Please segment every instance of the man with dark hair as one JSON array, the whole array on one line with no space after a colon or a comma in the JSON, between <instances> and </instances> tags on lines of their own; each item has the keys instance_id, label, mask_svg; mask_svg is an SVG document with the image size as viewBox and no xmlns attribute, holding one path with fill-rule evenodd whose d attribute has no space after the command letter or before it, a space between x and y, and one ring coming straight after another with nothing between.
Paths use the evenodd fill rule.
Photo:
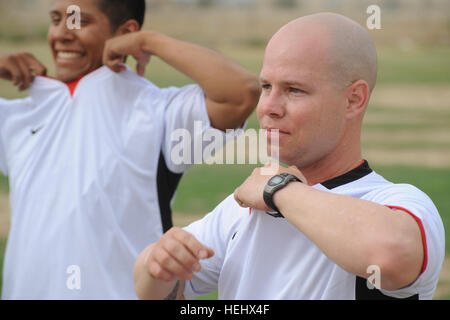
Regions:
<instances>
[{"instance_id":1,"label":"man with dark hair","mask_svg":"<svg viewBox=\"0 0 450 320\"><path fill-rule=\"evenodd\" d=\"M136 299L133 284L133 264L138 254L148 243L156 240L172 226L170 204L180 177L192 163L178 163L170 157L173 144L171 133L178 129L187 130L195 141L193 145L203 142L203 132L215 129L226 141L225 130L242 126L255 107L259 94L256 77L225 57L209 49L174 39L154 31L140 31L144 15L145 1L69 0L55 0L50 13L51 23L48 33L48 40L56 65L56 78L45 77L46 68L29 53L8 54L0 55L0 77L11 81L22 90L30 87L30 97L9 101L0 98L0 171L10 179L11 225L4 264L2 296L6 299ZM142 77L151 54L155 55L196 82L185 87L160 89ZM71 16L67 9L76 4L80 9L80 29L69 29L67 22ZM133 55L138 61L138 75L123 64L126 55ZM201 132L195 136L195 123L201 123ZM113 71L103 64L103 55ZM124 53L124 47L132 51Z\"/></svg>"},{"instance_id":2,"label":"man with dark hair","mask_svg":"<svg viewBox=\"0 0 450 320\"><path fill-rule=\"evenodd\" d=\"M114 33L117 29L119 27L128 20L132 19L136 21L141 29L144 22L146 5L145 0L134 0L130 1L118 0L97 0L99 9L107 16L110 23L111 29Z\"/></svg>"}]
</instances>

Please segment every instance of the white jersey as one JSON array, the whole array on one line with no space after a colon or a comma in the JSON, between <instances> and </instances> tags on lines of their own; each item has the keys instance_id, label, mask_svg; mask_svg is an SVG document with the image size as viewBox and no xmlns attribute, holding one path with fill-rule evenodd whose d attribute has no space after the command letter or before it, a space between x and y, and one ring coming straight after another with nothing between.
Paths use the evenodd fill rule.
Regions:
<instances>
[{"instance_id":1,"label":"white jersey","mask_svg":"<svg viewBox=\"0 0 450 320\"><path fill-rule=\"evenodd\" d=\"M216 253L212 258L201 261L202 270L194 275L191 281L186 282L185 297L189 299L211 292L218 289L219 299L387 299L392 298L431 299L436 287L445 252L444 230L441 219L432 201L422 192L413 186L405 184L393 184L371 170L365 161L362 165L343 175L312 187L320 190L350 196L375 202L390 207L404 210L412 215L420 226L425 252L425 259L421 275L414 283L407 287L394 291L378 290L367 285L367 281L345 271L324 255L321 250L302 233L284 218L275 218L261 211L245 209L239 206L231 195L214 210L202 219L185 228L200 241L213 249Z\"/></svg>"},{"instance_id":2,"label":"white jersey","mask_svg":"<svg viewBox=\"0 0 450 320\"><path fill-rule=\"evenodd\" d=\"M194 131L194 120L202 121L203 131L210 128L204 94L198 84L179 88L161 89L129 70L117 74L103 67L82 78L72 93L63 82L44 77L36 77L30 89L30 98L9 101L0 98L0 170L10 178L11 226L4 263L2 295L4 299L135 299L133 268L136 257L148 244L157 240L170 225L170 202L181 174L190 165L171 162L170 149L177 141L172 141L170 133L179 128Z\"/></svg>"}]
</instances>

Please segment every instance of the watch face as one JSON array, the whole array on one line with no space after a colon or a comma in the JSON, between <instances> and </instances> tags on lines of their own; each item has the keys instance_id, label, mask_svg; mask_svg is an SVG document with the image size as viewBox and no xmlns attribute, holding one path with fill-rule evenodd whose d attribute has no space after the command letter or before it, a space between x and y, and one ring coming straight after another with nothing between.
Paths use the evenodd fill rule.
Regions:
<instances>
[{"instance_id":1,"label":"watch face","mask_svg":"<svg viewBox=\"0 0 450 320\"><path fill-rule=\"evenodd\" d=\"M274 176L276 177L271 178L268 183L269 186L274 186L278 184L284 180L284 179L278 176Z\"/></svg>"}]
</instances>

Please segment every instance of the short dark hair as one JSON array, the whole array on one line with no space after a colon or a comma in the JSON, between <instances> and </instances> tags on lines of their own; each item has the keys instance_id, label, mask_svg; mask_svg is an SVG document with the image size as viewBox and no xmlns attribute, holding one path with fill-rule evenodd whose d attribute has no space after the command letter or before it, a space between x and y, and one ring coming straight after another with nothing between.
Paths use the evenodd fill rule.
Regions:
<instances>
[{"instance_id":1,"label":"short dark hair","mask_svg":"<svg viewBox=\"0 0 450 320\"><path fill-rule=\"evenodd\" d=\"M115 32L122 24L131 19L137 20L140 29L144 22L146 5L145 0L97 0L98 7L107 17L109 21L111 26L112 32Z\"/></svg>"}]
</instances>

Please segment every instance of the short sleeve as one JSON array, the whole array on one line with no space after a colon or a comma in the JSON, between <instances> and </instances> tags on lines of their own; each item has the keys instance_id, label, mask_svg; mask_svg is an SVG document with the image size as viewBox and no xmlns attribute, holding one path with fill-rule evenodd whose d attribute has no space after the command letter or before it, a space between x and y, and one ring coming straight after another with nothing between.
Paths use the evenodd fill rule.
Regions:
<instances>
[{"instance_id":1,"label":"short sleeve","mask_svg":"<svg viewBox=\"0 0 450 320\"><path fill-rule=\"evenodd\" d=\"M175 173L181 173L185 171L193 164L202 163L209 154L213 155L221 149L230 139L234 138L234 134L228 134L211 126L210 120L207 112L205 96L203 91L200 86L194 84L179 88L174 87L163 89L163 98L166 104L165 115L165 130L162 150L168 168Z\"/></svg>"},{"instance_id":2,"label":"short sleeve","mask_svg":"<svg viewBox=\"0 0 450 320\"><path fill-rule=\"evenodd\" d=\"M233 235L242 224L243 220L248 216L248 210L238 206L234 199L233 195L230 195L211 212L201 219L184 228L184 229L192 234L198 241L214 250L214 254L211 258L200 261L201 266L201 270L195 274L192 280L186 282L184 296L188 299L193 299L208 294L217 290L220 272L224 263L227 246Z\"/></svg>"},{"instance_id":3,"label":"short sleeve","mask_svg":"<svg viewBox=\"0 0 450 320\"><path fill-rule=\"evenodd\" d=\"M403 297L418 294L420 299L431 299L437 285L445 254L445 235L442 221L437 209L431 199L423 192L414 186L406 184L394 184L378 192L372 200L388 207L394 210L402 210L410 214L415 220L420 228L424 249L424 261L421 274L411 286L394 291L382 291L388 295L403 298Z\"/></svg>"},{"instance_id":4,"label":"short sleeve","mask_svg":"<svg viewBox=\"0 0 450 320\"><path fill-rule=\"evenodd\" d=\"M22 99L7 100L0 97L0 173L7 176L9 172L11 164L8 161L8 149L11 138L11 132L14 132L19 129L17 124L15 120L10 120L14 117L23 113L24 108L27 109L31 102L30 97Z\"/></svg>"}]
</instances>

